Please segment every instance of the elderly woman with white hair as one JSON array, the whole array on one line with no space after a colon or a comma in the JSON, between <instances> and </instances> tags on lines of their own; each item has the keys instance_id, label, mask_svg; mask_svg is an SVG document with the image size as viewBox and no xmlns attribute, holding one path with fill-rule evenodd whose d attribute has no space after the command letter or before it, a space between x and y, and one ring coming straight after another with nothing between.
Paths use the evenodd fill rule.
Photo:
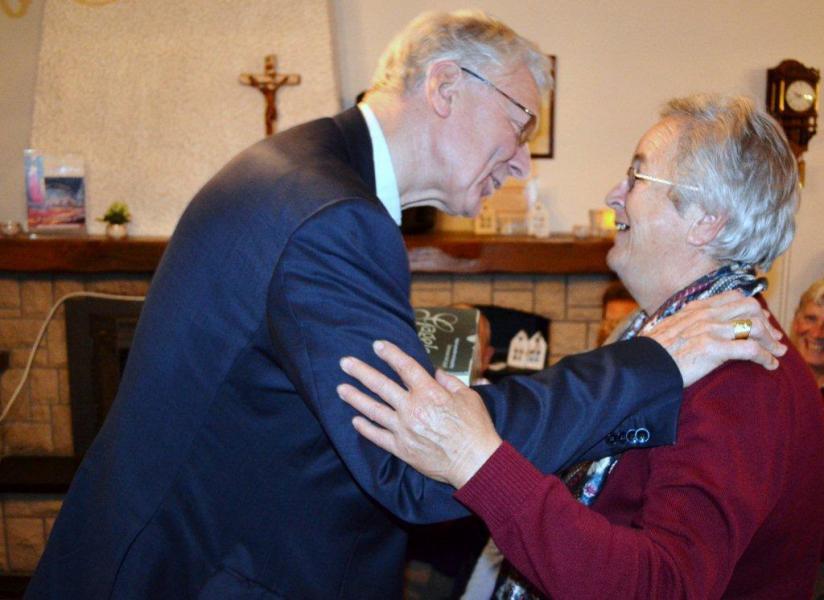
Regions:
<instances>
[{"instance_id":1,"label":"elderly woman with white hair","mask_svg":"<svg viewBox=\"0 0 824 600\"><path fill-rule=\"evenodd\" d=\"M746 362L729 362L686 389L675 445L648 450L636 449L568 470L566 479L543 474L498 436L478 395L440 372L436 381L389 343L379 342L375 350L403 377L405 390L354 358L344 358L342 368L387 401L383 405L349 385L339 386L341 397L369 418L355 417L356 430L425 474L457 487L456 498L485 521L497 545L520 576L503 578L495 598L525 598L532 594L563 598L810 598L824 533L824 410L814 382L797 351L789 350L773 373ZM621 339L645 334L664 318L681 318L691 310L689 302L733 289L756 296L767 284L755 271L766 269L791 243L798 197L797 166L779 126L747 99L698 96L669 102L659 122L640 139L625 178L608 194L607 204L615 209L618 231L607 261L642 308ZM614 443L647 435L641 428L613 433ZM745 336L749 323L739 322L735 331Z\"/></svg>"}]
</instances>

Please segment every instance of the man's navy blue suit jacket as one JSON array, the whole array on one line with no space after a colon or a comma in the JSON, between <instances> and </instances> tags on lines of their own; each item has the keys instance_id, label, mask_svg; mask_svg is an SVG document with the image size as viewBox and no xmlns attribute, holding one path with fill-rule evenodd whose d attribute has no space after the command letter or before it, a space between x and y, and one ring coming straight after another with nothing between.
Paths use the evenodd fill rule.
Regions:
<instances>
[{"instance_id":1,"label":"man's navy blue suit jacket","mask_svg":"<svg viewBox=\"0 0 824 600\"><path fill-rule=\"evenodd\" d=\"M426 365L429 360L417 339L409 300L410 276L402 235L375 195L370 136L359 111L353 108L332 119L314 121L262 141L235 158L200 191L182 216L151 284L116 401L72 484L28 593L29 598L399 598L405 543L404 522L423 523L453 519L467 514L452 497L453 489L428 479L358 436L351 424L353 412L334 391L345 378L337 362L346 353L377 363L370 346L378 337L391 340ZM621 431L645 426L651 433L650 445L673 442L682 382L674 363L657 343L643 338L565 360L537 376L480 389L500 433L547 473L587 456L614 453L621 445Z\"/></svg>"}]
</instances>

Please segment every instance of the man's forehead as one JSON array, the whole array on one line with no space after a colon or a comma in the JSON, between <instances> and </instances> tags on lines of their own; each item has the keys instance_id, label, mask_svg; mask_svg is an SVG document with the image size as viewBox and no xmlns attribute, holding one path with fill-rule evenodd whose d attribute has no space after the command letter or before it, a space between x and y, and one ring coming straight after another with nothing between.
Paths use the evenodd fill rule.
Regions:
<instances>
[{"instance_id":1,"label":"man's forehead","mask_svg":"<svg viewBox=\"0 0 824 600\"><path fill-rule=\"evenodd\" d=\"M520 63L513 68L503 71L497 78L497 85L503 89L515 99L523 104L532 111L538 114L540 99L538 86L528 67L524 63Z\"/></svg>"}]
</instances>

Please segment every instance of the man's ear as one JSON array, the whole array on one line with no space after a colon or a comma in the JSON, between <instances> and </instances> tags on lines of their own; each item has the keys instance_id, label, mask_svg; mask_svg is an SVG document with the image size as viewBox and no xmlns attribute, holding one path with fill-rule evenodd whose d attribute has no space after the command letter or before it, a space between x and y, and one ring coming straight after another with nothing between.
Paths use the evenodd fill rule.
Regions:
<instances>
[{"instance_id":1,"label":"man's ear","mask_svg":"<svg viewBox=\"0 0 824 600\"><path fill-rule=\"evenodd\" d=\"M705 213L702 211L693 223L688 233L687 239L689 243L695 246L705 246L714 240L719 234L727 222L727 217L723 215L716 215Z\"/></svg>"},{"instance_id":2,"label":"man's ear","mask_svg":"<svg viewBox=\"0 0 824 600\"><path fill-rule=\"evenodd\" d=\"M443 60L432 63L428 68L425 83L425 89L428 102L438 116L444 118L450 116L458 91L458 84L461 79L461 69L453 60Z\"/></svg>"}]
</instances>

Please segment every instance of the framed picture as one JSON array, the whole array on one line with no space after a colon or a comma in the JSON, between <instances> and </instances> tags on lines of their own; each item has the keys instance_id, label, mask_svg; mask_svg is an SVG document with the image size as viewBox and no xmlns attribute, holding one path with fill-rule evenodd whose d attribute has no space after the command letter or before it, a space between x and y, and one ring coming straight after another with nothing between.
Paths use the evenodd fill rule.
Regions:
<instances>
[{"instance_id":1,"label":"framed picture","mask_svg":"<svg viewBox=\"0 0 824 600\"><path fill-rule=\"evenodd\" d=\"M551 72L553 85L546 96L542 99L539 118L539 128L535 137L529 144L531 157L536 158L552 158L554 154L554 126L555 92L557 85L557 61L555 55L547 55L551 63Z\"/></svg>"},{"instance_id":2,"label":"framed picture","mask_svg":"<svg viewBox=\"0 0 824 600\"><path fill-rule=\"evenodd\" d=\"M32 231L57 231L61 232L74 231L85 232L85 188L84 165L82 155L70 154L61 156L45 155L33 149L26 149L24 153L25 177L27 197L28 229Z\"/></svg>"}]
</instances>

